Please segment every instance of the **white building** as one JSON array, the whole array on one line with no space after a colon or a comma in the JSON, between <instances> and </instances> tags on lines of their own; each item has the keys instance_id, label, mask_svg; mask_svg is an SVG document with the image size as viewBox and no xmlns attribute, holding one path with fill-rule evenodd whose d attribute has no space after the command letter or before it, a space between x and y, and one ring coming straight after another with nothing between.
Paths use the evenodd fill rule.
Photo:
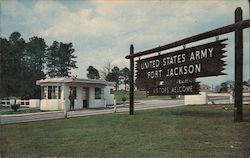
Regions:
<instances>
[{"instance_id":1,"label":"white building","mask_svg":"<svg viewBox=\"0 0 250 158\"><path fill-rule=\"evenodd\" d=\"M74 110L86 108L97 108L104 107L114 104L114 96L113 91L115 84L114 82L108 82L101 80L80 79L72 78L49 78L51 79L37 80L36 84L41 86L41 95L40 110L64 110L64 106L69 110L70 101L68 100L70 89L72 89L75 97L75 103Z\"/></svg>"},{"instance_id":2,"label":"white building","mask_svg":"<svg viewBox=\"0 0 250 158\"><path fill-rule=\"evenodd\" d=\"M129 91L129 86L130 88L129 84L125 84L125 77L121 76L119 78L118 90L124 90Z\"/></svg>"}]
</instances>

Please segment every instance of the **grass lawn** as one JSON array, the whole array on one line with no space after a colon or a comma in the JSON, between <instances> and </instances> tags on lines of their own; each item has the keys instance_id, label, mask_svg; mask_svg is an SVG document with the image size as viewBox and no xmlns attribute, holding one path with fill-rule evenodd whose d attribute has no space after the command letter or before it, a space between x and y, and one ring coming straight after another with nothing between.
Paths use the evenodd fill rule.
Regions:
<instances>
[{"instance_id":1,"label":"grass lawn","mask_svg":"<svg viewBox=\"0 0 250 158\"><path fill-rule=\"evenodd\" d=\"M32 113L41 112L41 110L37 108L19 108L15 113L12 109L8 107L6 108L1 108L0 111L0 115L6 115L17 114Z\"/></svg>"},{"instance_id":2,"label":"grass lawn","mask_svg":"<svg viewBox=\"0 0 250 158\"><path fill-rule=\"evenodd\" d=\"M208 106L190 106L171 108L153 110L141 111L132 116L123 113L102 115L65 119L26 123L7 125L1 126L1 136L0 149L2 158L9 157L25 158L34 157L81 157L108 158L113 157L117 158L126 157L136 158L137 157L161 158L171 157L184 157L195 158L199 157L238 158L246 158L250 157L250 105L244 107L244 122L238 123L233 123L233 107L231 106L229 110L225 110L222 105L210 105Z\"/></svg>"},{"instance_id":3,"label":"grass lawn","mask_svg":"<svg viewBox=\"0 0 250 158\"><path fill-rule=\"evenodd\" d=\"M171 97L169 96L148 96L146 95L146 91L135 91L134 98L136 100L142 100L157 99L162 99L166 100L167 99L171 99ZM125 97L126 97L128 102L129 98L129 91L119 90L121 91L114 91L115 98L117 102L118 103L122 103L122 98Z\"/></svg>"}]
</instances>

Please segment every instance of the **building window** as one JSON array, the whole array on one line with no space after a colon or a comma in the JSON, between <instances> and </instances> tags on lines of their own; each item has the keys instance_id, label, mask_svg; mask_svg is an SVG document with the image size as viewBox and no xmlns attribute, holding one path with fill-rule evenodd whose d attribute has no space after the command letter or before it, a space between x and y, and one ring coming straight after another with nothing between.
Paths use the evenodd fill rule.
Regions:
<instances>
[{"instance_id":1,"label":"building window","mask_svg":"<svg viewBox=\"0 0 250 158\"><path fill-rule=\"evenodd\" d=\"M95 88L95 99L103 99L104 97L104 89L102 88Z\"/></svg>"},{"instance_id":2,"label":"building window","mask_svg":"<svg viewBox=\"0 0 250 158\"><path fill-rule=\"evenodd\" d=\"M71 89L73 91L74 99L77 99L77 92L76 87L70 87L70 91Z\"/></svg>"},{"instance_id":3,"label":"building window","mask_svg":"<svg viewBox=\"0 0 250 158\"><path fill-rule=\"evenodd\" d=\"M48 99L57 99L56 88L56 86L48 86Z\"/></svg>"},{"instance_id":4,"label":"building window","mask_svg":"<svg viewBox=\"0 0 250 158\"><path fill-rule=\"evenodd\" d=\"M48 86L48 99L52 99L52 86Z\"/></svg>"},{"instance_id":5,"label":"building window","mask_svg":"<svg viewBox=\"0 0 250 158\"><path fill-rule=\"evenodd\" d=\"M41 98L44 99L60 99L61 97L61 87L59 86L43 86L41 89Z\"/></svg>"},{"instance_id":6,"label":"building window","mask_svg":"<svg viewBox=\"0 0 250 158\"><path fill-rule=\"evenodd\" d=\"M41 99L47 99L47 86L43 86L42 88L41 86Z\"/></svg>"},{"instance_id":7,"label":"building window","mask_svg":"<svg viewBox=\"0 0 250 158\"><path fill-rule=\"evenodd\" d=\"M59 86L54 86L55 91L55 95L54 99L61 99L61 87Z\"/></svg>"},{"instance_id":8,"label":"building window","mask_svg":"<svg viewBox=\"0 0 250 158\"><path fill-rule=\"evenodd\" d=\"M110 89L110 94L114 94L114 89Z\"/></svg>"}]
</instances>

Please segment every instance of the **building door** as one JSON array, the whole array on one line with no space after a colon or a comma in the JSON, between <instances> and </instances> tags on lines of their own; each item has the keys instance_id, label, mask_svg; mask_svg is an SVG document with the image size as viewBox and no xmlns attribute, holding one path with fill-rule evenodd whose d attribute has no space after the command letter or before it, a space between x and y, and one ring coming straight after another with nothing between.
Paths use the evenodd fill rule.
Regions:
<instances>
[{"instance_id":1,"label":"building door","mask_svg":"<svg viewBox=\"0 0 250 158\"><path fill-rule=\"evenodd\" d=\"M83 108L88 108L89 107L88 103L89 99L88 100L89 97L88 92L89 94L88 88L82 88L82 98L83 102L82 100L83 104Z\"/></svg>"}]
</instances>

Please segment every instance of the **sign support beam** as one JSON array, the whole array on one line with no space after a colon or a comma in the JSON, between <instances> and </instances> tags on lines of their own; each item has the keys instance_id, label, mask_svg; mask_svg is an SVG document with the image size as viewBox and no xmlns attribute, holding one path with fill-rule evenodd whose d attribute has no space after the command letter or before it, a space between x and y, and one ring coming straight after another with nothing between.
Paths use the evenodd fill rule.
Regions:
<instances>
[{"instance_id":1,"label":"sign support beam","mask_svg":"<svg viewBox=\"0 0 250 158\"><path fill-rule=\"evenodd\" d=\"M219 28L206 32L193 36L177 41L169 44L158 47L144 51L136 53L135 54L126 56L125 58L128 59L137 57L154 53L161 51L162 51L180 46L190 43L205 39L225 34L232 32L233 32L236 30L242 29L250 27L250 20L244 20L239 22Z\"/></svg>"},{"instance_id":2,"label":"sign support beam","mask_svg":"<svg viewBox=\"0 0 250 158\"><path fill-rule=\"evenodd\" d=\"M242 89L243 71L243 30L241 29L236 29L235 34L235 90L234 107L235 107L234 112L234 120L235 122L239 122L243 121L243 117L242 98ZM240 8L236 8L235 13L235 23L242 21L242 9Z\"/></svg>"},{"instance_id":3,"label":"sign support beam","mask_svg":"<svg viewBox=\"0 0 250 158\"><path fill-rule=\"evenodd\" d=\"M130 96L129 109L129 114L132 115L134 114L134 58L130 58L130 94L129 98ZM134 47L132 44L130 47L130 55L133 55L134 53Z\"/></svg>"}]
</instances>

